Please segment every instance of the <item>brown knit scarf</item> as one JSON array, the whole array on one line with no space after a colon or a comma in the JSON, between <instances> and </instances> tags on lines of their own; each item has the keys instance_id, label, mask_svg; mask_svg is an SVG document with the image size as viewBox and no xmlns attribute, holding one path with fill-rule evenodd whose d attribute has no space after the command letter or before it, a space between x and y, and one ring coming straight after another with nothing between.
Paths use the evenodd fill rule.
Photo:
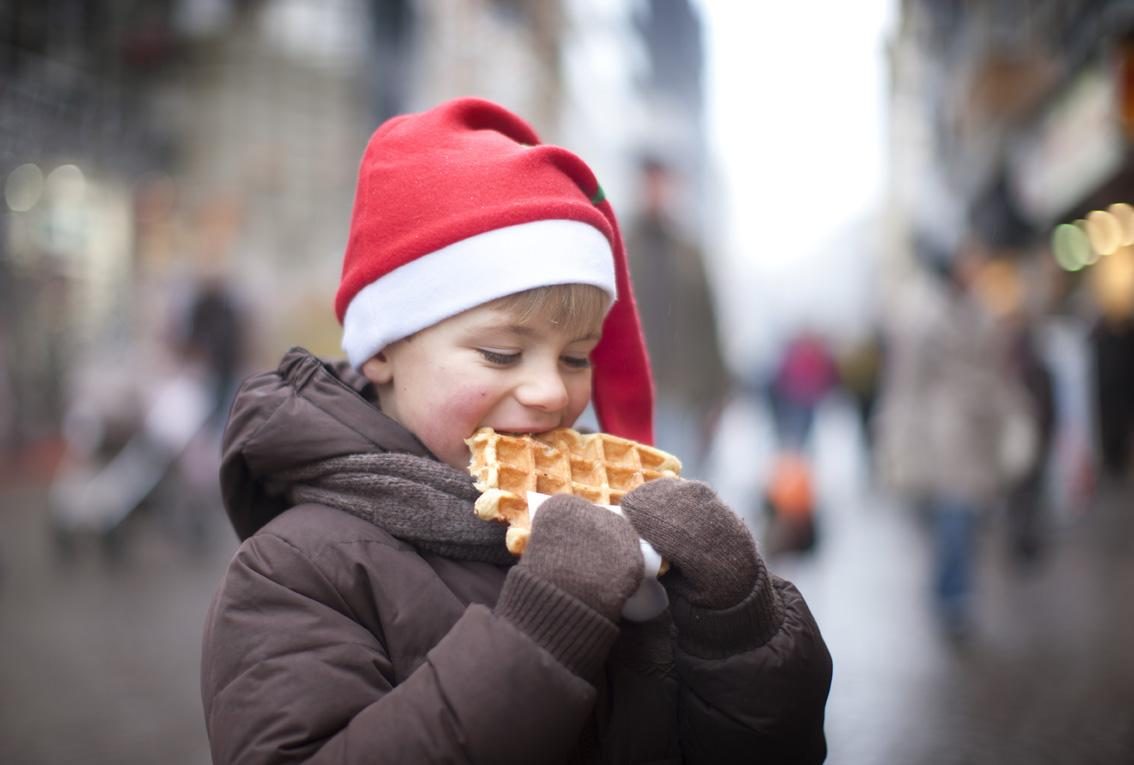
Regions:
<instances>
[{"instance_id":1,"label":"brown knit scarf","mask_svg":"<svg viewBox=\"0 0 1134 765\"><path fill-rule=\"evenodd\" d=\"M289 501L296 504L310 502L331 506L371 522L393 536L418 548L456 559L508 564L516 561L505 546L506 527L502 524L480 520L474 513L473 504L479 495L469 475L435 460L401 453L347 455L318 461L274 475L272 484L285 489Z\"/></svg>"}]
</instances>

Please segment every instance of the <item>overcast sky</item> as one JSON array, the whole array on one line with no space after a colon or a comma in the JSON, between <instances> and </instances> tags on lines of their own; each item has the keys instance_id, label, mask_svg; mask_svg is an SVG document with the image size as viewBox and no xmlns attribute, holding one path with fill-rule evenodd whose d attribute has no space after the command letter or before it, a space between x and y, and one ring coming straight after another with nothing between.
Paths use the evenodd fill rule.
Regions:
<instances>
[{"instance_id":1,"label":"overcast sky","mask_svg":"<svg viewBox=\"0 0 1134 765\"><path fill-rule=\"evenodd\" d=\"M848 230L862 231L861 222L876 209L884 178L885 43L893 23L893 0L861 0L851 3L828 0L805 3L702 2L708 54L709 129L717 170L725 184L729 243L716 264L716 273L727 274L724 313L737 332L731 339L734 352L746 357L764 352L784 328L811 317L819 324L845 322L863 307L862 250L848 240ZM846 252L836 245L846 240Z\"/></svg>"}]
</instances>

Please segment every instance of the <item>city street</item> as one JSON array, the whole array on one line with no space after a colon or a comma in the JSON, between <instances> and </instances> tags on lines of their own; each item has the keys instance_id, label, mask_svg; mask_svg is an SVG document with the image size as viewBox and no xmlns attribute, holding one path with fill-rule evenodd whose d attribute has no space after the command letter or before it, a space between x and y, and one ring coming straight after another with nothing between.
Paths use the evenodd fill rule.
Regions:
<instances>
[{"instance_id":1,"label":"city street","mask_svg":"<svg viewBox=\"0 0 1134 765\"><path fill-rule=\"evenodd\" d=\"M1134 754L1134 611L1129 606L1134 577L1134 508L1130 493L1108 488L1092 508L1078 518L1061 518L1050 554L1033 570L1020 570L1006 555L998 518L988 519L981 549L979 623L971 639L957 645L938 635L924 605L927 537L914 515L870 489L853 419L837 405L821 412L815 445L822 505L820 545L811 557L773 559L772 570L798 583L815 612L834 657L834 683L828 709L829 762L856 765L985 763L1129 763ZM216 514L204 552L183 544L159 518L139 517L118 558L107 558L97 547L81 547L68 559L52 544L44 484L8 481L0 494L4 529L0 545L0 762L16 765L44 763L209 763L198 691L199 640L204 611L236 543ZM719 490L758 527L754 496L769 456L766 418L757 408L742 403L730 409L715 465Z\"/></svg>"},{"instance_id":2,"label":"city street","mask_svg":"<svg viewBox=\"0 0 1134 765\"><path fill-rule=\"evenodd\" d=\"M461 441L475 423L522 430L575 413L587 375L598 401L577 424L642 439L651 415L661 447L685 460L685 477L706 480L750 528L771 571L802 591L834 658L825 722L830 764L845 765L1134 765L1134 0L874 0L858 3L716 3L700 0L489 2L482 0L308 0L97 3L0 1L0 621L0 765L205 765L211 761L200 694L202 632L210 603L238 546L217 487L220 431L241 378L274 367L290 347L364 368L383 406L451 466L463 463ZM244 392L237 416L252 465L284 497L302 482L420 495L416 484L336 474L361 399L290 356L281 369L297 399L266 376ZM1038 547L1020 545L1025 506L983 508L1000 492L1018 500L1046 467ZM815 521L809 549L785 553L798 519ZM859 416L886 415L874 455ZM419 351L392 350L441 325ZM604 312L599 337L572 336ZM710 420L721 424L711 447L697 452ZM612 741L636 715L612 716ZM807 702L783 719L815 719ZM270 713L283 701L257 686ZM421 633L405 628L409 659ZM506 681L475 688L491 699Z\"/></svg>"}]
</instances>

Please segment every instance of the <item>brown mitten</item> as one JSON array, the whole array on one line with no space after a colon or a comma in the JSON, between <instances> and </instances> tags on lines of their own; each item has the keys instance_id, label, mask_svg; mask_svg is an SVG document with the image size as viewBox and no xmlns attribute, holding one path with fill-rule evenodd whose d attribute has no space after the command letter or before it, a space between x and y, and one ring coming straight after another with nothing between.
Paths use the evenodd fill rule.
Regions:
<instances>
[{"instance_id":1,"label":"brown mitten","mask_svg":"<svg viewBox=\"0 0 1134 765\"><path fill-rule=\"evenodd\" d=\"M556 495L545 501L534 519L531 536L519 565L522 569L572 595L611 621L618 621L624 603L640 584L644 566L637 534L629 522L616 514L571 495Z\"/></svg>"},{"instance_id":2,"label":"brown mitten","mask_svg":"<svg viewBox=\"0 0 1134 765\"><path fill-rule=\"evenodd\" d=\"M647 540L672 567L661 580L671 597L671 611L682 640L701 656L717 655L763 643L782 621L782 609L753 539L743 522L727 507L706 483L677 479L661 479L640 485L624 497L620 507L643 539Z\"/></svg>"},{"instance_id":3,"label":"brown mitten","mask_svg":"<svg viewBox=\"0 0 1134 765\"><path fill-rule=\"evenodd\" d=\"M638 531L675 570L663 580L672 593L703 609L724 609L734 606L751 593L762 567L753 539L742 521L725 505L708 485L700 482L675 479L662 479L641 485L623 498L623 511Z\"/></svg>"},{"instance_id":4,"label":"brown mitten","mask_svg":"<svg viewBox=\"0 0 1134 765\"><path fill-rule=\"evenodd\" d=\"M521 560L509 573L494 611L515 625L581 677L590 678L598 672L618 633L617 623L626 600L640 585L644 565L638 536L627 519L572 495L556 495L544 502L534 520L531 535Z\"/></svg>"}]
</instances>

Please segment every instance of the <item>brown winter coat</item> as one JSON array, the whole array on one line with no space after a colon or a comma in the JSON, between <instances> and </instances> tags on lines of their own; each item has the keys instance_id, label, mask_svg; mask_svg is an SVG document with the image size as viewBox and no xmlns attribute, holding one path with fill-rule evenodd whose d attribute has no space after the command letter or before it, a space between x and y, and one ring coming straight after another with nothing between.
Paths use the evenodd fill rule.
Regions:
<instances>
[{"instance_id":1,"label":"brown winter coat","mask_svg":"<svg viewBox=\"0 0 1134 765\"><path fill-rule=\"evenodd\" d=\"M556 626L550 649L492 611L513 566L442 557L416 549L368 520L316 503L287 508L271 476L296 465L337 454L391 451L428 456L418 440L376 409L364 380L347 370L329 367L302 350L292 350L277 371L250 378L237 398L226 435L222 480L227 511L243 541L210 608L204 639L201 694L215 763L356 762L424 763L428 762L537 763L580 761L635 763L820 762L824 757L823 712L831 674L830 657L803 599L790 583L771 579L783 607L783 621L764 645L711 660L687 655L675 646L668 619L616 626L552 586L539 593L539 604Z\"/></svg>"}]
</instances>

